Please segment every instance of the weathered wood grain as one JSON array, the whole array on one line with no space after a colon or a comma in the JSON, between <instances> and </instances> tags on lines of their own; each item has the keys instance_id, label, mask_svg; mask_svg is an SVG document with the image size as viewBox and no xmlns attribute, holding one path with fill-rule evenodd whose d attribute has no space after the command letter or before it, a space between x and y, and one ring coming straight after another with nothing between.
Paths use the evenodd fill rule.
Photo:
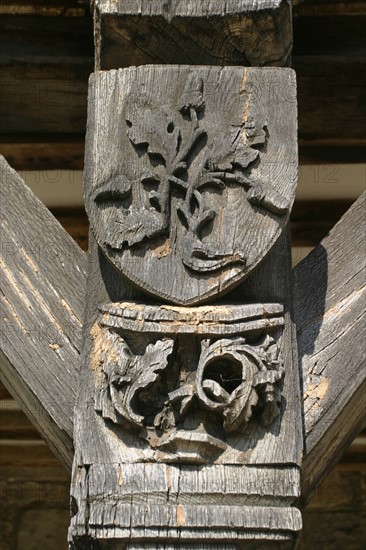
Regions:
<instances>
[{"instance_id":1,"label":"weathered wood grain","mask_svg":"<svg viewBox=\"0 0 366 550\"><path fill-rule=\"evenodd\" d=\"M293 0L293 14L295 17L302 16L324 16L335 15L339 16L350 15L366 15L366 2L363 0L350 0L346 1L334 0L306 0L304 3L304 0L297 1Z\"/></svg>"},{"instance_id":2,"label":"weathered wood grain","mask_svg":"<svg viewBox=\"0 0 366 550\"><path fill-rule=\"evenodd\" d=\"M327 260L328 269L330 273L334 273L339 269L337 260L338 256L335 252L335 248L339 250L339 255L345 255L347 250L347 243L342 245L343 241L342 237L338 242L338 237L342 232L342 224L346 222L342 221L338 230L337 236L334 240L332 251ZM322 475L323 467L328 462L325 460L319 464L321 464L321 473L314 471L314 465L316 461L316 457L312 465L310 464L311 470L307 467L308 462L305 457L304 472L304 480L318 479ZM318 246L318 248L309 259L304 261L301 267L301 270L305 270L307 262L311 262L311 266L313 266L314 258L324 257L324 248ZM70 336L70 341L69 345L72 347L78 347L78 343L80 336L80 329L78 325L76 325L75 329ZM68 410L70 413L70 415L66 422L67 426L66 431L70 441L72 437L72 428L73 420L71 412L73 408L73 403L70 403ZM83 306L81 302L82 302L82 292L78 292L80 293L75 294L73 298L75 301L75 309L81 311ZM320 308L320 312L314 315L314 319L318 319L317 323L318 323L320 331L318 337L318 338L322 338L322 327L320 324L319 315L322 316L323 315L322 310L324 308ZM68 386L72 385L68 378L70 375L70 371L64 371L63 379L65 386L70 387ZM58 410L62 410L63 406L63 400L65 396L61 394L57 397L61 398L61 401L58 405ZM305 284L308 289L307 278L303 276L301 284L298 277L298 285ZM301 290L301 286L297 286L297 294L303 295L303 296L307 295L306 292ZM32 404L29 408L28 414L33 412L30 417L34 417L34 408ZM80 289L83 288L84 282L80 279L78 283ZM317 421L317 425L320 426L321 421L324 410ZM351 257L357 255L353 246L349 250L353 250L353 254L351 251ZM310 274L312 267L308 267L304 273ZM347 288L341 287L341 290L338 292L346 292L347 296ZM311 290L311 295L313 295L313 289L317 288L318 284L315 284ZM310 453L311 447L311 443L307 443L307 448ZM29 195L23 193L22 200ZM45 403L41 403L40 407L44 409ZM82 258L82 257L78 251L78 257ZM353 225L355 228L357 222L354 222ZM40 231L43 233L42 227L41 225ZM35 411L38 412L38 404ZM60 455L61 451L59 450L57 454ZM12 172L14 178L18 179ZM361 232L358 232L358 235L361 236ZM308 441L310 442L311 432ZM305 422L309 425L309 420ZM53 395L54 400L57 396ZM21 345L19 349L21 351L22 347ZM42 209L43 214L44 216L44 209ZM32 400L33 405L33 396L31 396ZM344 448L343 446L344 444L342 443L341 447ZM25 206L25 210L27 210L27 206ZM330 241L326 240L325 242L327 243ZM74 282L72 286L76 286ZM314 338L316 334L313 334L313 338ZM302 323L301 318L299 323ZM18 394L16 391L15 393L17 396ZM356 214L352 214L353 217ZM352 226L352 223L348 224ZM311 344L309 341L309 347ZM19 315L17 312L17 316ZM307 360L309 361L309 357ZM55 406L57 405L55 402ZM333 457L333 450L332 455ZM324 281L324 275L323 278Z\"/></svg>"},{"instance_id":3,"label":"weathered wood grain","mask_svg":"<svg viewBox=\"0 0 366 550\"><path fill-rule=\"evenodd\" d=\"M365 216L366 194L365 192L317 248L295 268L295 312L298 340L299 359L303 375L305 443L305 454L303 470L303 498L306 499L322 478L337 461L365 422L366 403L365 399L366 379L365 359L366 349L364 341L366 288L365 281Z\"/></svg>"},{"instance_id":4,"label":"weathered wood grain","mask_svg":"<svg viewBox=\"0 0 366 550\"><path fill-rule=\"evenodd\" d=\"M19 171L28 170L42 170L65 169L84 170L84 154L85 138L83 134L52 134L48 133L40 134L26 133L28 134L0 134L0 151L14 169ZM366 155L366 145L363 139L343 139L340 135L340 139L299 139L299 165L353 164L362 163ZM303 116L298 120L301 126Z\"/></svg>"},{"instance_id":5,"label":"weathered wood grain","mask_svg":"<svg viewBox=\"0 0 366 550\"><path fill-rule=\"evenodd\" d=\"M86 111L87 81L93 65L92 21L87 17L66 18L62 17L23 16L0 15L0 68L1 90L0 115L2 121L1 130L3 134L35 133L84 134L86 125Z\"/></svg>"},{"instance_id":6,"label":"weathered wood grain","mask_svg":"<svg viewBox=\"0 0 366 550\"><path fill-rule=\"evenodd\" d=\"M35 169L62 168L68 165L82 169L83 159L79 152L83 144L74 146L69 134L79 137L85 133L88 77L93 68L92 18L89 13L82 17L56 17L8 15L2 14L0 18L1 38L0 71L2 84L0 109L2 118L0 152L7 158L11 154L11 165L17 169L29 169L31 164ZM363 162L365 155L364 123L365 117L364 89L365 85L365 51L363 37L364 15L347 16L347 7L361 2L305 2L298 7L332 6L341 13L333 16L329 10L321 15L301 15L294 18L294 50L291 61L297 73L299 106L300 163L314 163ZM51 146L56 132L60 135L60 149ZM9 133L20 138L19 151L16 142L8 139ZM43 143L48 143L46 151L42 150L37 133L42 135ZM25 150L26 141L35 143L35 148ZM62 133L68 141L62 142ZM198 58L189 62L195 65ZM75 159L75 147L79 153Z\"/></svg>"},{"instance_id":7,"label":"weathered wood grain","mask_svg":"<svg viewBox=\"0 0 366 550\"><path fill-rule=\"evenodd\" d=\"M1 159L1 265L2 269L1 286L1 377L8 389L22 404L27 414L54 451L67 466L71 463L73 453L72 436L73 410L77 379L81 332L83 297L85 285L85 257L81 250L62 228L46 208L31 192L16 173Z\"/></svg>"},{"instance_id":8,"label":"weathered wood grain","mask_svg":"<svg viewBox=\"0 0 366 550\"><path fill-rule=\"evenodd\" d=\"M76 0L29 0L25 1L19 0L2 0L0 11L1 15L24 15L54 17L81 17L85 16L88 7L81 5L89 3L87 1L79 2Z\"/></svg>"},{"instance_id":9,"label":"weathered wood grain","mask_svg":"<svg viewBox=\"0 0 366 550\"><path fill-rule=\"evenodd\" d=\"M2 446L0 458L1 471L0 476L1 495L0 504L0 543L2 550L51 550L66 548L67 531L69 522L69 495L70 479L68 475L46 446L20 447L15 441L13 445ZM304 523L301 542L303 550L311 550L315 548L331 546L332 550L342 550L346 547L355 550L361 550L365 535L366 493L364 489L366 481L366 473L359 462L357 471L351 469L355 466L342 462L325 478L312 498L308 507L302 512ZM230 500L235 494L236 485L220 479L219 483L226 483L226 490ZM189 544L189 550L209 550L203 541L195 547ZM141 543L135 542L133 550L141 550ZM237 483L237 472L233 479ZM225 544L219 550L228 548Z\"/></svg>"},{"instance_id":10,"label":"weathered wood grain","mask_svg":"<svg viewBox=\"0 0 366 550\"><path fill-rule=\"evenodd\" d=\"M134 0L122 1L96 0L95 5L96 28L95 45L96 69L107 69L154 63L166 63L216 65L287 66L292 45L291 10L290 3L285 0L218 0L214 2L207 0L171 0L168 4L157 0Z\"/></svg>"},{"instance_id":11,"label":"weathered wood grain","mask_svg":"<svg viewBox=\"0 0 366 550\"><path fill-rule=\"evenodd\" d=\"M78 138L85 132L88 76L93 69L93 29L92 16L86 12L82 17L67 17L70 6L85 10L85 6L75 2L31 2L7 2L0 16L1 40L0 68L1 78L1 124L0 151L9 160L15 169L44 168L71 166L82 169L84 161L78 145L76 159L73 141L68 141L71 133ZM353 5L356 11L364 2L319 2L304 2L294 9L294 50L291 61L297 73L299 106L300 163L314 163L363 162L365 155L364 129L365 125L365 49L363 43L364 11L357 11L357 17L349 15ZM37 145L40 132L44 144L50 135L46 151ZM61 10L63 4L64 10L57 16L44 16L45 11ZM51 145L57 133L59 137L60 149ZM24 146L28 141L36 143L33 151ZM19 149L16 141L9 140L9 134L19 138ZM199 56L189 62L199 63ZM40 15L27 15L38 10ZM68 137L66 143L62 139L63 134ZM13 8L18 15L10 15ZM148 42L148 35L140 38ZM25 8L24 16L18 13ZM311 15L311 9L318 10ZM193 33L189 27L189 37Z\"/></svg>"},{"instance_id":12,"label":"weathered wood grain","mask_svg":"<svg viewBox=\"0 0 366 550\"><path fill-rule=\"evenodd\" d=\"M354 201L346 199L339 199L335 200L296 200L291 213L291 243L293 247L300 247L305 246L314 247L318 245L351 206Z\"/></svg>"},{"instance_id":13,"label":"weathered wood grain","mask_svg":"<svg viewBox=\"0 0 366 550\"><path fill-rule=\"evenodd\" d=\"M298 273L298 270L306 270L306 265L310 265L304 273L310 274L315 258L324 257L324 249L322 244L313 253L294 273ZM338 269L338 263L337 256L333 250L332 255L327 258L327 265L330 272L336 272ZM81 337L80 334L80 330L77 325L71 336L70 346L74 347L78 347L77 343ZM341 246L342 239L337 243L338 236L334 241L334 248L338 248L340 256L345 255L347 249L347 245ZM301 283L298 279L297 295L307 295L305 290L304 292L299 285L305 284L307 289L308 287L306 276L301 279ZM75 309L82 310L82 292L80 292L74 296L74 301L78 302ZM322 326L320 325L322 313L321 309L314 317L319 325L320 331L318 337L319 339L322 335ZM68 436L71 440L72 437L72 429L73 421L72 414L68 420L69 432L68 430ZM307 460L305 457L304 472L304 479L310 478L311 473L307 474ZM68 379L69 373L67 370L64 374L65 385L69 386L71 384ZM298 216L301 217L305 214L301 208L298 212ZM317 284L311 286L311 294L313 294L313 288L317 288ZM80 281L79 280L80 288L83 288L84 282ZM71 402L69 409L70 413L72 411L73 405ZM322 412L317 422L320 423L323 413ZM66 225L65 219L61 217L61 221ZM344 211L344 208L341 204L340 211ZM341 226L338 233L341 234L342 230ZM308 443L306 448L311 449ZM296 202L295 204L295 214L296 212ZM306 211L308 211L308 206L306 206ZM309 209L313 211L313 206ZM309 425L309 420L305 422ZM342 291L346 290L343 286ZM58 406L61 410L62 405ZM355 222L353 226L357 226ZM325 239L325 243L329 242ZM322 464L326 464L326 460ZM311 264L306 263L311 261ZM313 279L311 279L312 283L313 285ZM300 319L300 323L302 323L301 318ZM316 333L312 336L315 337ZM323 282L325 277L323 276ZM316 273L318 274L318 269Z\"/></svg>"}]
</instances>

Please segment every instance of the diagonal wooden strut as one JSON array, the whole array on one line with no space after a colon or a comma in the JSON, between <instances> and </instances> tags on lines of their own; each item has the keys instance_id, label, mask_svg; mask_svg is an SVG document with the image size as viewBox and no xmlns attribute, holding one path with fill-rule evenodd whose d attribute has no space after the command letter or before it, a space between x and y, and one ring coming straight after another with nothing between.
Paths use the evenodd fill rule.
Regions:
<instances>
[{"instance_id":1,"label":"diagonal wooden strut","mask_svg":"<svg viewBox=\"0 0 366 550\"><path fill-rule=\"evenodd\" d=\"M47 209L35 196L18 175L1 156L0 161L1 193L1 332L1 350L0 355L1 379L13 396L21 402L28 416L56 454L69 469L73 455L72 433L73 429L73 410L75 399L81 335L83 301L85 286L85 255Z\"/></svg>"}]
</instances>

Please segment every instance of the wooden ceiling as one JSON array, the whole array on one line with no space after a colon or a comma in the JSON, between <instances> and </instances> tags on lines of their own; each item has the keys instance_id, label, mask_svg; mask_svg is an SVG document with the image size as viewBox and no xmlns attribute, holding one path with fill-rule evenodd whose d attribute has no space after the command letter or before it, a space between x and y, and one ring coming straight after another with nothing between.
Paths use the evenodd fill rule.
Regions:
<instances>
[{"instance_id":1,"label":"wooden ceiling","mask_svg":"<svg viewBox=\"0 0 366 550\"><path fill-rule=\"evenodd\" d=\"M0 67L1 91L0 114L0 151L15 169L19 170L60 168L82 169L83 156L86 115L88 75L93 71L93 23L88 2L73 0L29 1L3 0L0 10ZM359 163L364 159L366 110L364 98L364 89L366 77L366 44L363 38L366 25L366 2L359 0L344 2L333 0L310 0L297 4L293 7L293 28L294 42L292 64L297 73L298 85L300 163Z\"/></svg>"}]
</instances>

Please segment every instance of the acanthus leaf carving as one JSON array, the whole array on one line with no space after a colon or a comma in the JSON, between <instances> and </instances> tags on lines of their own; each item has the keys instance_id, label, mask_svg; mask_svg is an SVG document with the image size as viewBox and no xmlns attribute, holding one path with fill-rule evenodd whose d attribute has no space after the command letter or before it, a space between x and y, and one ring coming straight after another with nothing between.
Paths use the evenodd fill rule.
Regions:
<instances>
[{"instance_id":1,"label":"acanthus leaf carving","mask_svg":"<svg viewBox=\"0 0 366 550\"><path fill-rule=\"evenodd\" d=\"M270 425L279 415L281 399L281 382L284 372L280 354L279 341L266 333L254 341L252 337L248 340L243 336L199 338L200 351L197 358L197 368L184 376L180 372L186 362L176 337L148 340L138 353L133 353L121 329L104 326L112 321L107 318L102 329L103 345L99 360L99 375L96 390L95 407L104 418L112 420L115 424L136 429L142 438L147 440L152 448L169 452L181 444L188 448L188 434L192 435L190 453L194 453L200 439L202 447L216 448L217 452L223 452L231 435L240 434L244 437L248 427L254 418L264 426ZM143 328L142 308L137 310ZM213 433L208 426L219 426ZM155 315L159 317L158 306Z\"/></svg>"},{"instance_id":2,"label":"acanthus leaf carving","mask_svg":"<svg viewBox=\"0 0 366 550\"><path fill-rule=\"evenodd\" d=\"M152 344L147 344L144 355L137 355L133 354L125 340L119 335L114 332L103 330L103 346L100 361L103 366L102 373L104 377L102 384L102 396L98 408L104 416L117 423L123 421L140 428L144 423L144 416L136 411L137 406L136 402L141 392L148 392L168 365L168 358L173 351L174 341L168 338L160 340ZM154 391L150 392L153 401L155 396Z\"/></svg>"},{"instance_id":3,"label":"acanthus leaf carving","mask_svg":"<svg viewBox=\"0 0 366 550\"><path fill-rule=\"evenodd\" d=\"M267 335L255 345L248 345L244 338L216 340L212 345L207 339L202 342L202 351L197 372L197 385L199 398L210 409L219 409L223 411L223 425L226 433L230 433L245 430L252 416L254 408L259 404L261 409L260 419L266 425L270 424L279 414L279 405L281 401L281 396L276 385L284 375L282 363L279 359L279 349L274 339ZM229 374L224 370L223 360L226 360L226 367L231 366L228 370ZM229 386L235 388L230 392L226 391Z\"/></svg>"}]
</instances>

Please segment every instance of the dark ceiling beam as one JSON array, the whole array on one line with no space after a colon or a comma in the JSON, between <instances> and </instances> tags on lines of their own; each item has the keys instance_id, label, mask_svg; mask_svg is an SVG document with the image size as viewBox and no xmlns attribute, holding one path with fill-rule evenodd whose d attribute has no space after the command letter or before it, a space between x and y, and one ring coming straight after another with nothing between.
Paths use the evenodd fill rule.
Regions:
<instances>
[{"instance_id":1,"label":"dark ceiling beam","mask_svg":"<svg viewBox=\"0 0 366 550\"><path fill-rule=\"evenodd\" d=\"M93 25L88 6L75 0L61 0L50 2L29 1L25 3L10 0L1 6L0 25L0 118L1 122L0 151L16 169L41 169L62 168L83 169L83 145L86 123L87 86L88 76L93 70ZM298 87L300 163L305 164L364 162L366 146L365 129L366 117L366 103L363 98L366 81L366 47L363 39L366 17L363 11L366 2L307 1L294 6L294 46L292 62L297 73ZM77 10L78 16L72 17L59 16L27 15L36 6L58 11L61 5L65 7L64 16L69 8ZM357 16L349 15L356 10Z\"/></svg>"}]
</instances>

